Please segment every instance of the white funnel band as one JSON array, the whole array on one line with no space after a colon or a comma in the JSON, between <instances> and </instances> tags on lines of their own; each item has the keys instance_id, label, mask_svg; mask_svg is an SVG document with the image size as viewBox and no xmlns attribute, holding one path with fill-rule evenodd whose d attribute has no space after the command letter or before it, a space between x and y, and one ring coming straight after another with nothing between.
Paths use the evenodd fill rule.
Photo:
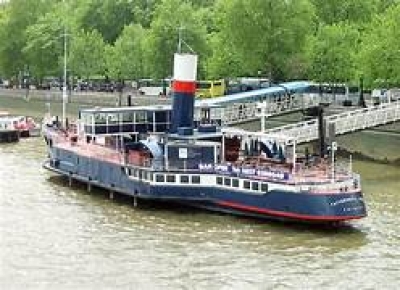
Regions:
<instances>
[{"instance_id":1,"label":"white funnel band","mask_svg":"<svg viewBox=\"0 0 400 290\"><path fill-rule=\"evenodd\" d=\"M189 54L181 54L175 53L174 56L174 74L173 78L174 80L190 82L195 82L197 77L197 55Z\"/></svg>"}]
</instances>

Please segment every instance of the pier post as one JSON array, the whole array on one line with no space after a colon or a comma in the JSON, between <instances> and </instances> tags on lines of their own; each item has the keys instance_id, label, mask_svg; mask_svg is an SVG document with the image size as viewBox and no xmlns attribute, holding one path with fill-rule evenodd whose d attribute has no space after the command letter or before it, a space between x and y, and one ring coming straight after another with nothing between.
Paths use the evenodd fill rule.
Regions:
<instances>
[{"instance_id":1,"label":"pier post","mask_svg":"<svg viewBox=\"0 0 400 290\"><path fill-rule=\"evenodd\" d=\"M133 197L133 205L136 209L137 205L137 199L136 192Z\"/></svg>"},{"instance_id":2,"label":"pier post","mask_svg":"<svg viewBox=\"0 0 400 290\"><path fill-rule=\"evenodd\" d=\"M113 200L114 198L114 191L110 190L109 195L109 199Z\"/></svg>"},{"instance_id":3,"label":"pier post","mask_svg":"<svg viewBox=\"0 0 400 290\"><path fill-rule=\"evenodd\" d=\"M72 173L70 173L69 176L69 187L72 187L72 181L73 183L72 177Z\"/></svg>"},{"instance_id":4,"label":"pier post","mask_svg":"<svg viewBox=\"0 0 400 290\"><path fill-rule=\"evenodd\" d=\"M87 191L90 192L91 192L91 187L92 189L91 183L92 182L88 181L87 186Z\"/></svg>"}]
</instances>

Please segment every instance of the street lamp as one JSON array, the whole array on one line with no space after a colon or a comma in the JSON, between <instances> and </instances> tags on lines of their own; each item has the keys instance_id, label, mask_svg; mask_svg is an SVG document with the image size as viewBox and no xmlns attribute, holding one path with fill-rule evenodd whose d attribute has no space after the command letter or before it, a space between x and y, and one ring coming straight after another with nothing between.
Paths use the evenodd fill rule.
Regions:
<instances>
[{"instance_id":1,"label":"street lamp","mask_svg":"<svg viewBox=\"0 0 400 290\"><path fill-rule=\"evenodd\" d=\"M30 73L28 68L26 66L23 73L23 80L22 78L23 84L23 89L24 87L26 91L25 95L25 99L28 100L29 96L30 84Z\"/></svg>"},{"instance_id":2,"label":"street lamp","mask_svg":"<svg viewBox=\"0 0 400 290\"><path fill-rule=\"evenodd\" d=\"M363 90L364 92L364 82L363 75L360 76L359 85L359 104L358 104L359 106L364 108L366 107L364 95Z\"/></svg>"},{"instance_id":3,"label":"street lamp","mask_svg":"<svg viewBox=\"0 0 400 290\"><path fill-rule=\"evenodd\" d=\"M62 122L64 128L66 125L66 105L68 96L67 93L67 38L66 29L66 25L64 22L64 31L63 35L64 43L64 56L63 75L63 81L62 100ZM65 10L65 0L63 0L64 8Z\"/></svg>"},{"instance_id":4,"label":"street lamp","mask_svg":"<svg viewBox=\"0 0 400 290\"><path fill-rule=\"evenodd\" d=\"M62 119L63 125L65 128L66 122L66 105L68 96L67 95L67 40L66 29L64 25L64 56L63 75L63 81L62 100L62 105L63 103L62 110Z\"/></svg>"}]
</instances>

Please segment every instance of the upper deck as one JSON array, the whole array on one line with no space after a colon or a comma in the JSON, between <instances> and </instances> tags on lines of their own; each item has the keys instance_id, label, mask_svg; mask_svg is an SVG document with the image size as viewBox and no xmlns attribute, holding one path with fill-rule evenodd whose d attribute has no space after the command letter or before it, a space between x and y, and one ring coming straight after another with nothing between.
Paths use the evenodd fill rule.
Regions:
<instances>
[{"instance_id":1,"label":"upper deck","mask_svg":"<svg viewBox=\"0 0 400 290\"><path fill-rule=\"evenodd\" d=\"M172 142L165 151L169 151L176 157L172 159L168 158L168 152L155 152L148 143L144 142L130 150L126 150L118 144L104 143L100 140L88 142L82 138L74 139L74 135L67 136L57 133L53 139L55 147L73 152L79 156L91 158L121 166L126 169L127 174L135 178L139 178L145 182L165 184L174 184L197 185L202 179L210 185L234 188L252 191L262 191L269 187L270 190L277 186L292 191L305 191L317 194L351 192L360 190L359 176L351 172L351 164L341 163L329 164L326 160L314 157L307 160L303 158L296 158L295 168L291 163L282 163L264 156L251 156L240 158L235 162L216 160L207 163L200 160L194 166L190 165L187 154L191 154L190 150L186 152L179 146L180 142ZM217 142L199 142L198 147L208 147L216 151L222 149ZM174 146L178 151L172 153ZM184 159L179 162L171 162L180 159ZM193 184L191 177L195 176Z\"/></svg>"}]
</instances>

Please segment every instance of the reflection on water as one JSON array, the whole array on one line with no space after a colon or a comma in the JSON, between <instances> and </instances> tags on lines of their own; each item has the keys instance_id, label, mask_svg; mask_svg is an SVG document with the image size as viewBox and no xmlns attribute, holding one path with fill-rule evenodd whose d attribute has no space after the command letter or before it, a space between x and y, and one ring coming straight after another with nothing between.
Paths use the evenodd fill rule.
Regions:
<instances>
[{"instance_id":1,"label":"reflection on water","mask_svg":"<svg viewBox=\"0 0 400 290\"><path fill-rule=\"evenodd\" d=\"M41 168L41 163L46 153L41 139L28 139L16 144L0 146L1 231L0 284L3 289L37 288L112 289L116 288L139 289L231 289L346 288L370 289L375 287L392 288L399 283L400 256L399 237L399 168L362 162L357 162L353 165L362 173L364 189L370 217L341 228L319 228L302 225L274 223L152 203L140 203L138 208L134 208L131 199L120 197L113 201L107 199L107 193L99 189L87 194L85 186L76 183L71 189L65 179L57 177Z\"/></svg>"}]
</instances>

